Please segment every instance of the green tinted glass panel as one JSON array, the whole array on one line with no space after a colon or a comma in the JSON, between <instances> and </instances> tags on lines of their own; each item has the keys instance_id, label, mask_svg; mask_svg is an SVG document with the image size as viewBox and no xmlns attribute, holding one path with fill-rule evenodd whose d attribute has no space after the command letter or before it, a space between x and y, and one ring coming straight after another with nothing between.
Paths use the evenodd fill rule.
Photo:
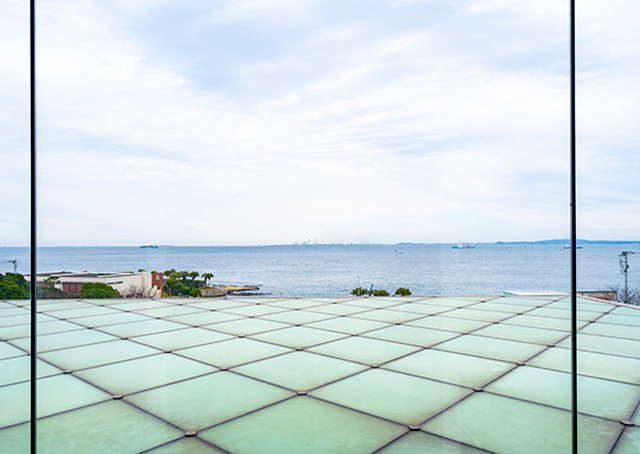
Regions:
<instances>
[{"instance_id":1,"label":"green tinted glass panel","mask_svg":"<svg viewBox=\"0 0 640 454\"><path fill-rule=\"evenodd\" d=\"M40 356L55 365L63 369L72 370L77 370L129 359L156 354L159 350L148 347L126 340L118 340L102 343L89 345L43 353Z\"/></svg>"},{"instance_id":2,"label":"green tinted glass panel","mask_svg":"<svg viewBox=\"0 0 640 454\"><path fill-rule=\"evenodd\" d=\"M252 338L282 345L286 347L299 348L303 348L332 341L347 336L344 334L306 327L294 327L296 326L252 336Z\"/></svg>"},{"instance_id":3,"label":"green tinted glass panel","mask_svg":"<svg viewBox=\"0 0 640 454\"><path fill-rule=\"evenodd\" d=\"M384 367L401 372L405 372L464 386L475 387L481 387L514 366L510 363L446 352L433 350L423 350L385 365Z\"/></svg>"},{"instance_id":4,"label":"green tinted glass panel","mask_svg":"<svg viewBox=\"0 0 640 454\"><path fill-rule=\"evenodd\" d=\"M571 410L571 394L567 391L571 386L571 376L567 373L532 367L519 367L489 386L487 390L501 394ZM640 397L640 387L622 383L583 376L578 376L578 411L591 415L620 420L627 419L633 410Z\"/></svg>"},{"instance_id":5,"label":"green tinted glass panel","mask_svg":"<svg viewBox=\"0 0 640 454\"><path fill-rule=\"evenodd\" d=\"M509 454L565 454L571 451L571 439L568 435L571 430L571 416L570 412L485 393L477 393L424 425L424 430L494 452ZM618 423L581 416L579 420L579 444L581 453L605 454L619 432ZM517 441L514 441L514 434L517 434Z\"/></svg>"},{"instance_id":6,"label":"green tinted glass panel","mask_svg":"<svg viewBox=\"0 0 640 454\"><path fill-rule=\"evenodd\" d=\"M309 351L316 352L344 359L355 361L366 364L380 364L419 350L418 347L373 339L358 337L350 337L316 347L310 348Z\"/></svg>"},{"instance_id":7,"label":"green tinted glass panel","mask_svg":"<svg viewBox=\"0 0 640 454\"><path fill-rule=\"evenodd\" d=\"M380 454L475 454L480 454L486 452L454 442L422 432L410 432L381 451Z\"/></svg>"},{"instance_id":8,"label":"green tinted glass panel","mask_svg":"<svg viewBox=\"0 0 640 454\"><path fill-rule=\"evenodd\" d=\"M358 454L370 453L402 434L406 428L327 403L320 402L309 397L298 397L200 433L202 437L231 452L298 454L303 452L307 454L343 453Z\"/></svg>"},{"instance_id":9,"label":"green tinted glass panel","mask_svg":"<svg viewBox=\"0 0 640 454\"><path fill-rule=\"evenodd\" d=\"M128 394L142 390L207 373L215 370L213 367L170 354L159 354L154 356L127 361L85 370L77 373L82 378L115 394Z\"/></svg>"},{"instance_id":10,"label":"green tinted glass panel","mask_svg":"<svg viewBox=\"0 0 640 454\"><path fill-rule=\"evenodd\" d=\"M126 398L151 413L171 422L184 430L200 430L242 414L256 409L291 396L291 392L229 372L218 372L201 377L158 388L131 396Z\"/></svg>"},{"instance_id":11,"label":"green tinted glass panel","mask_svg":"<svg viewBox=\"0 0 640 454\"><path fill-rule=\"evenodd\" d=\"M229 367L289 352L291 349L262 342L249 339L233 339L225 341L182 350L179 353L184 356L199 360L220 367Z\"/></svg>"},{"instance_id":12,"label":"green tinted glass panel","mask_svg":"<svg viewBox=\"0 0 640 454\"><path fill-rule=\"evenodd\" d=\"M468 389L385 370L373 369L342 380L314 391L312 395L397 422L409 425L418 425L437 412L456 402L470 393Z\"/></svg>"},{"instance_id":13,"label":"green tinted glass panel","mask_svg":"<svg viewBox=\"0 0 640 454\"><path fill-rule=\"evenodd\" d=\"M358 364L337 359L306 352L293 352L291 353L260 361L236 368L235 371L294 390L305 391L365 369L367 367Z\"/></svg>"}]
</instances>

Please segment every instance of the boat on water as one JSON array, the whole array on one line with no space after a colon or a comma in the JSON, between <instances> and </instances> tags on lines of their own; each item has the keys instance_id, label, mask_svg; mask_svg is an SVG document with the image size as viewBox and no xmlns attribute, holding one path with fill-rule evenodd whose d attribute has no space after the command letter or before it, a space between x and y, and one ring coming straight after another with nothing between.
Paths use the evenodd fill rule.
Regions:
<instances>
[{"instance_id":1,"label":"boat on water","mask_svg":"<svg viewBox=\"0 0 640 454\"><path fill-rule=\"evenodd\" d=\"M159 247L156 245L141 245L140 248L147 249L156 249Z\"/></svg>"},{"instance_id":2,"label":"boat on water","mask_svg":"<svg viewBox=\"0 0 640 454\"><path fill-rule=\"evenodd\" d=\"M475 247L475 245L471 245L467 244L458 243L451 246L454 249L474 249Z\"/></svg>"}]
</instances>

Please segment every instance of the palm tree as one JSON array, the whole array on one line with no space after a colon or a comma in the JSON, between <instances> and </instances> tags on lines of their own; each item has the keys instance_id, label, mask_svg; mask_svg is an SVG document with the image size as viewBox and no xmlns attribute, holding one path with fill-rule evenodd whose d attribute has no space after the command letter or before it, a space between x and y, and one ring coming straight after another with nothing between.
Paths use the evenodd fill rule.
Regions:
<instances>
[{"instance_id":1,"label":"palm tree","mask_svg":"<svg viewBox=\"0 0 640 454\"><path fill-rule=\"evenodd\" d=\"M195 271L192 271L188 273L188 276L191 278L192 282L193 284L195 280L199 275L199 272Z\"/></svg>"},{"instance_id":2,"label":"palm tree","mask_svg":"<svg viewBox=\"0 0 640 454\"><path fill-rule=\"evenodd\" d=\"M215 276L211 273L204 273L202 276L204 280L205 286L208 286L208 281Z\"/></svg>"}]
</instances>

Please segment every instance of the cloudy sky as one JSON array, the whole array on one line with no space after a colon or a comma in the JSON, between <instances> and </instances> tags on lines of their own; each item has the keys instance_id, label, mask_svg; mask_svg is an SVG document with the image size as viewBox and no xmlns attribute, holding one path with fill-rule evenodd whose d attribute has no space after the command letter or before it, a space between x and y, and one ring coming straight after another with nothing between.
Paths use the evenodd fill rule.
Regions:
<instances>
[{"instance_id":1,"label":"cloudy sky","mask_svg":"<svg viewBox=\"0 0 640 454\"><path fill-rule=\"evenodd\" d=\"M568 237L568 1L540 0L43 0L38 2L39 201L40 241L42 245L135 245L144 243L210 245L294 243L317 238L321 242L470 242ZM640 3L636 0L580 0L578 16L579 237L594 239L640 239L640 96ZM0 245L28 244L28 6L24 0L2 0L0 8L0 128L2 199Z\"/></svg>"}]
</instances>

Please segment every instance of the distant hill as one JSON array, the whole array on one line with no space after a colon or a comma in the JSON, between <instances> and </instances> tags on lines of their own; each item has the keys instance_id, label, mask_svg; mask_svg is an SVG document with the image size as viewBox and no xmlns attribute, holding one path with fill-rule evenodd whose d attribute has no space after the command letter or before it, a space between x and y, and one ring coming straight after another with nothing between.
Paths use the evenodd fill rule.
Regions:
<instances>
[{"instance_id":1,"label":"distant hill","mask_svg":"<svg viewBox=\"0 0 640 454\"><path fill-rule=\"evenodd\" d=\"M570 239L552 239L548 240L528 241L519 241L505 242L499 241L494 244L535 244L562 245L567 245L571 243ZM638 244L639 241L628 240L628 241L600 240L594 240L578 239L577 243L582 245L591 244Z\"/></svg>"}]
</instances>

